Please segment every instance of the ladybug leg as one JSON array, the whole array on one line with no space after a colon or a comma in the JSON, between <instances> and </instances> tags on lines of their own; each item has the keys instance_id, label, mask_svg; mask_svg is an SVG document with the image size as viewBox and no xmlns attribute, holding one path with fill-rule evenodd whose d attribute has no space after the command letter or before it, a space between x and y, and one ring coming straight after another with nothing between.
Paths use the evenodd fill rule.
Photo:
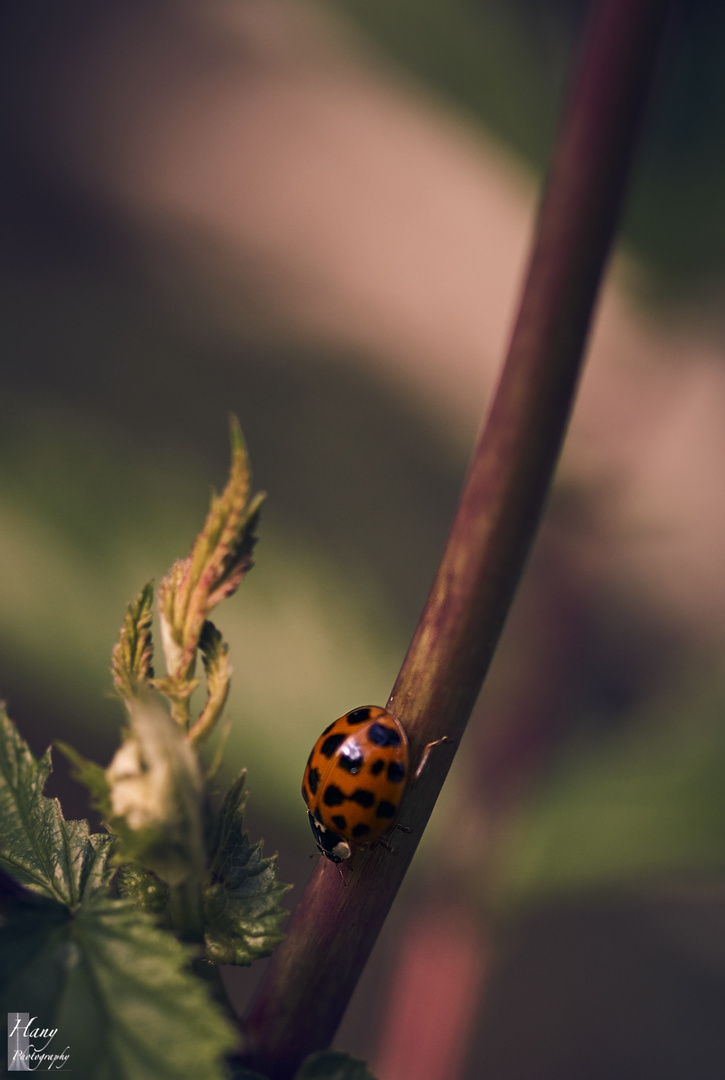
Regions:
<instances>
[{"instance_id":1,"label":"ladybug leg","mask_svg":"<svg viewBox=\"0 0 725 1080\"><path fill-rule=\"evenodd\" d=\"M382 846L388 853L395 856L397 852L385 838L381 837L370 844L367 850L371 851L375 850L378 846Z\"/></svg>"},{"instance_id":2,"label":"ladybug leg","mask_svg":"<svg viewBox=\"0 0 725 1080\"><path fill-rule=\"evenodd\" d=\"M384 847L386 851L393 855L397 856L398 852L385 838L381 838L375 843ZM414 829L396 822L393 831L402 831L405 834L411 834Z\"/></svg>"},{"instance_id":3,"label":"ladybug leg","mask_svg":"<svg viewBox=\"0 0 725 1080\"><path fill-rule=\"evenodd\" d=\"M456 741L446 736L428 743L424 749L419 763L413 778L413 782L417 781L422 774L427 764L431 750L436 747L453 743Z\"/></svg>"}]
</instances>

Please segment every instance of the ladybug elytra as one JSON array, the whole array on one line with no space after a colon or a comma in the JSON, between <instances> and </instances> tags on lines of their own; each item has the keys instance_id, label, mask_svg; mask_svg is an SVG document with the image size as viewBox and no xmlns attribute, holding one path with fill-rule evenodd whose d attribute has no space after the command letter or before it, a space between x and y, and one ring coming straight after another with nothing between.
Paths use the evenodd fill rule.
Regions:
<instances>
[{"instance_id":1,"label":"ladybug elytra","mask_svg":"<svg viewBox=\"0 0 725 1080\"><path fill-rule=\"evenodd\" d=\"M410 778L409 744L401 723L383 708L376 706L365 706L353 710L333 722L322 734L313 748L305 768L302 790L312 831L319 851L336 864L350 858L356 848L368 848L395 828L399 807ZM432 742L425 750L416 777L420 774Z\"/></svg>"}]
</instances>

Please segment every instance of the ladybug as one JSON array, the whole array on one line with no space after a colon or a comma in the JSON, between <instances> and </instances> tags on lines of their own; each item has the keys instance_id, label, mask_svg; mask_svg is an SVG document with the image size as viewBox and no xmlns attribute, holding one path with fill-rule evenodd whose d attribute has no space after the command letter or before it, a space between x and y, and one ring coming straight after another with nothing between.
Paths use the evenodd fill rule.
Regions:
<instances>
[{"instance_id":1,"label":"ladybug","mask_svg":"<svg viewBox=\"0 0 725 1080\"><path fill-rule=\"evenodd\" d=\"M302 794L308 809L309 822L319 851L335 864L350 859L355 849L369 847L395 828L410 831L395 823L399 807L410 778L410 756L407 736L400 722L382 707L366 706L352 710L329 725L317 741L309 757L303 777ZM441 739L426 747L414 779L418 777L426 761L430 747L449 739Z\"/></svg>"}]
</instances>

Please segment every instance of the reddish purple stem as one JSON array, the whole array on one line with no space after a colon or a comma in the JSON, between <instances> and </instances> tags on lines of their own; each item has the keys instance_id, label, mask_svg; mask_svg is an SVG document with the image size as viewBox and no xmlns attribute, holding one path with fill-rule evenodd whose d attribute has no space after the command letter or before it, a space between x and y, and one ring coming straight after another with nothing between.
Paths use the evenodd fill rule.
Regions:
<instances>
[{"instance_id":1,"label":"reddish purple stem","mask_svg":"<svg viewBox=\"0 0 725 1080\"><path fill-rule=\"evenodd\" d=\"M388 704L408 731L415 759L427 743L444 735L460 741L497 643L541 515L569 417L598 286L616 228L635 143L653 76L670 0L599 0L595 7L544 194L529 269L505 367L484 430L472 460L449 539L428 600ZM451 748L436 749L422 779L407 794L400 817L415 833L395 839L397 858L379 848L357 857L344 889L336 868L323 858L295 910L286 937L267 970L245 1023L246 1064L277 1080L289 1080L307 1055L330 1044L412 857L451 763Z\"/></svg>"}]
</instances>

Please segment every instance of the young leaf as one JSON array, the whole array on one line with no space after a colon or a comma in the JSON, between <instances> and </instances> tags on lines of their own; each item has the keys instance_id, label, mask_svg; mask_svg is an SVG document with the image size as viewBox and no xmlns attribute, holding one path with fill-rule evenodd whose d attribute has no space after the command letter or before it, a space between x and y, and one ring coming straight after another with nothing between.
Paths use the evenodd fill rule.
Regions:
<instances>
[{"instance_id":1,"label":"young leaf","mask_svg":"<svg viewBox=\"0 0 725 1080\"><path fill-rule=\"evenodd\" d=\"M152 918L129 901L98 898L82 905L75 918L48 917L48 912L26 912L24 919L0 929L0 968L7 974L1 1007L5 1011L19 1007L37 1017L43 1026L59 1029L51 1049L68 1047L70 1071L86 1080L221 1080L227 1075L221 1058L235 1046L235 1033L217 1005L211 1001L207 987L189 972L190 951L169 932L159 929Z\"/></svg>"},{"instance_id":2,"label":"young leaf","mask_svg":"<svg viewBox=\"0 0 725 1080\"><path fill-rule=\"evenodd\" d=\"M179 677L184 656L183 629L183 621L177 614L179 593L188 569L188 558L175 560L166 576L162 580L158 593L158 602L160 617L161 638L169 681Z\"/></svg>"},{"instance_id":3,"label":"young leaf","mask_svg":"<svg viewBox=\"0 0 725 1080\"><path fill-rule=\"evenodd\" d=\"M376 1080L364 1062L340 1052L327 1050L308 1057L295 1076L295 1080Z\"/></svg>"},{"instance_id":4,"label":"young leaf","mask_svg":"<svg viewBox=\"0 0 725 1080\"><path fill-rule=\"evenodd\" d=\"M246 448L238 421L232 417L230 428L232 459L229 480L221 496L213 496L208 516L203 529L193 547L188 562L188 573L183 581L177 597L178 610L184 614L188 637L198 637L203 620L199 620L202 610L209 610L235 591L251 564L251 553L255 543L254 528L263 497L257 494L247 506L250 480L250 472ZM198 632L192 633L190 628L198 622Z\"/></svg>"},{"instance_id":5,"label":"young leaf","mask_svg":"<svg viewBox=\"0 0 725 1080\"><path fill-rule=\"evenodd\" d=\"M193 678L197 651L205 622L213 607L235 591L252 564L251 556L256 540L256 532L263 495L259 494L248 502L250 474L246 449L238 421L232 416L230 435L232 447L232 460L228 483L220 496L213 495L207 519L186 560L176 562L159 587L159 604L162 640L167 664L167 676L155 685L172 700L176 721L186 728L189 720L189 699L197 683Z\"/></svg>"},{"instance_id":6,"label":"young leaf","mask_svg":"<svg viewBox=\"0 0 725 1080\"><path fill-rule=\"evenodd\" d=\"M194 746L198 746L213 729L223 710L229 693L232 671L228 658L228 645L224 642L220 633L210 620L206 620L203 626L199 644L205 671L208 691L207 700L200 716L189 731L189 741Z\"/></svg>"},{"instance_id":7,"label":"young leaf","mask_svg":"<svg viewBox=\"0 0 725 1080\"><path fill-rule=\"evenodd\" d=\"M246 796L243 792L245 777L244 771L228 791L216 818L210 846L210 862L203 890L203 901L206 924L205 938L207 959L215 963L249 964L255 959L269 954L283 936L278 925L289 913L279 905L279 900L290 887L277 882L275 858L262 858L262 843L251 845L243 828L243 812Z\"/></svg>"},{"instance_id":8,"label":"young leaf","mask_svg":"<svg viewBox=\"0 0 725 1080\"><path fill-rule=\"evenodd\" d=\"M114 855L116 861L135 860L172 887L201 874L205 860L202 824L203 785L196 756L167 712L148 694L128 700L130 729L106 772L110 793L111 812L108 824L119 837L119 846Z\"/></svg>"},{"instance_id":9,"label":"young leaf","mask_svg":"<svg viewBox=\"0 0 725 1080\"><path fill-rule=\"evenodd\" d=\"M88 790L91 805L106 821L111 814L110 790L104 769L100 765L85 758L69 745L60 741L56 741L55 745L72 765L71 776Z\"/></svg>"},{"instance_id":10,"label":"young leaf","mask_svg":"<svg viewBox=\"0 0 725 1080\"><path fill-rule=\"evenodd\" d=\"M131 900L138 907L152 914L160 915L165 911L169 896L169 887L152 873L133 863L126 863L120 866L114 880L114 891L123 899Z\"/></svg>"},{"instance_id":11,"label":"young leaf","mask_svg":"<svg viewBox=\"0 0 725 1080\"><path fill-rule=\"evenodd\" d=\"M87 821L65 821L58 800L45 797L42 792L52 768L50 750L38 762L6 714L4 707L0 705L0 866L18 882L36 895L54 900L75 911L83 898L107 888L111 873L107 862L113 840L109 835L91 834Z\"/></svg>"},{"instance_id":12,"label":"young leaf","mask_svg":"<svg viewBox=\"0 0 725 1080\"><path fill-rule=\"evenodd\" d=\"M153 670L151 666L153 651L151 633L153 595L153 583L149 582L129 606L121 629L118 643L113 647L111 667L114 686L121 698L128 699L133 697L139 684L143 684L153 677Z\"/></svg>"}]
</instances>

